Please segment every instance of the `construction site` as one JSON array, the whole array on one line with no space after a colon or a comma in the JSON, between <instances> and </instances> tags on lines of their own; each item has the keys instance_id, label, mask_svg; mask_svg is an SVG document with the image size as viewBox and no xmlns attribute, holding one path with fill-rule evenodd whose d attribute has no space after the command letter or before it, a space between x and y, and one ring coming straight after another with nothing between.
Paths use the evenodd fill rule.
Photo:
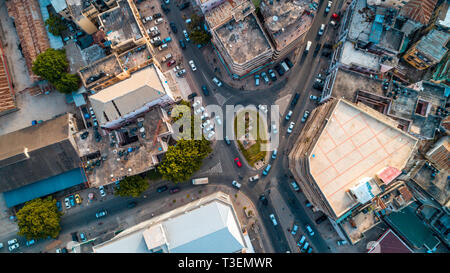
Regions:
<instances>
[{"instance_id":1,"label":"construction site","mask_svg":"<svg viewBox=\"0 0 450 273\"><path fill-rule=\"evenodd\" d=\"M154 107L149 111L138 117L127 125L115 130L99 130L92 128L78 132L74 137L82 163L82 166L86 173L90 187L97 187L119 181L125 177L142 173L152 169L159 163L162 155L167 151L169 142L171 138L172 130L166 111L162 108L158 107Z\"/></svg>"}]
</instances>

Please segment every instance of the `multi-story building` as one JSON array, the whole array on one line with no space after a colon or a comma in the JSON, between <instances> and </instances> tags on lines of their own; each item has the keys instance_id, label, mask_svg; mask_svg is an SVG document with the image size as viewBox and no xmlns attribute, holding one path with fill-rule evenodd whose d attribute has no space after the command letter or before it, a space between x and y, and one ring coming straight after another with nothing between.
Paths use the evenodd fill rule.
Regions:
<instances>
[{"instance_id":1,"label":"multi-story building","mask_svg":"<svg viewBox=\"0 0 450 273\"><path fill-rule=\"evenodd\" d=\"M279 0L275 2L272 0L262 0L260 6L260 10L264 20L263 24L265 29L269 36L274 48L274 52L273 59L276 60L284 57L298 47L304 42L306 35L312 24L315 10L310 7L313 3L318 4L318 1L304 0L297 0L293 1L283 0Z\"/></svg>"},{"instance_id":2,"label":"multi-story building","mask_svg":"<svg viewBox=\"0 0 450 273\"><path fill-rule=\"evenodd\" d=\"M435 65L441 61L448 53L447 44L450 39L450 33L445 32L434 29L427 34L423 37L407 51L403 57L403 59L415 68L419 70L423 70Z\"/></svg>"},{"instance_id":3,"label":"multi-story building","mask_svg":"<svg viewBox=\"0 0 450 273\"><path fill-rule=\"evenodd\" d=\"M93 252L98 253L255 253L247 232L243 231L229 195L219 191L162 214L140 223L121 232L111 239L93 247Z\"/></svg>"},{"instance_id":4,"label":"multi-story building","mask_svg":"<svg viewBox=\"0 0 450 273\"><path fill-rule=\"evenodd\" d=\"M224 1L213 8L206 10L205 17L212 34L212 41L220 56L233 78L238 78L251 72L261 66L271 61L273 49L266 35L262 29L258 19L255 14L255 8L250 0L240 0L238 1Z\"/></svg>"}]
</instances>

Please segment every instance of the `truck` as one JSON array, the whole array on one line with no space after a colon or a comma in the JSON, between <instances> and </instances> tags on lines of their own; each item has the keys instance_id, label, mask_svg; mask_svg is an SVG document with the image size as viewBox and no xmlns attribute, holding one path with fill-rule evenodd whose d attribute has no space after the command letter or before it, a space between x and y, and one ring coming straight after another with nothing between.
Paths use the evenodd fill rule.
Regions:
<instances>
[{"instance_id":1,"label":"truck","mask_svg":"<svg viewBox=\"0 0 450 273\"><path fill-rule=\"evenodd\" d=\"M168 53L170 54L168 54L162 58L162 62L165 62L172 58L172 54Z\"/></svg>"},{"instance_id":2,"label":"truck","mask_svg":"<svg viewBox=\"0 0 450 273\"><path fill-rule=\"evenodd\" d=\"M204 178L200 178L192 179L192 184L195 185L208 184L208 178L206 177Z\"/></svg>"},{"instance_id":3,"label":"truck","mask_svg":"<svg viewBox=\"0 0 450 273\"><path fill-rule=\"evenodd\" d=\"M306 55L307 55L312 44L312 42L311 41L307 41L307 44L303 54Z\"/></svg>"}]
</instances>

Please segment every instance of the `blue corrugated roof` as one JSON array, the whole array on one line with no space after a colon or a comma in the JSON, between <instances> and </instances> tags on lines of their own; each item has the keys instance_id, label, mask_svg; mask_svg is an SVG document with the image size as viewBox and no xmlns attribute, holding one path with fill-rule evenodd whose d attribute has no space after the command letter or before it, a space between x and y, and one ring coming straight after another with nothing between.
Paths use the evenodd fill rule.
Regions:
<instances>
[{"instance_id":1,"label":"blue corrugated roof","mask_svg":"<svg viewBox=\"0 0 450 273\"><path fill-rule=\"evenodd\" d=\"M21 204L39 197L47 196L48 195L71 187L85 182L85 177L82 172L81 168L77 168L70 171L33 183L11 191L3 193L6 203L8 208Z\"/></svg>"},{"instance_id":2,"label":"blue corrugated roof","mask_svg":"<svg viewBox=\"0 0 450 273\"><path fill-rule=\"evenodd\" d=\"M82 94L74 93L73 95L73 99L75 103L76 107L83 106L81 105L86 105L86 102Z\"/></svg>"},{"instance_id":3,"label":"blue corrugated roof","mask_svg":"<svg viewBox=\"0 0 450 273\"><path fill-rule=\"evenodd\" d=\"M63 48L64 45L62 40L60 36L56 36L52 34L48 31L48 26L46 26L46 29L50 44L51 47L55 49L59 49ZM38 1L39 3L41 12L44 22L49 18L49 12L48 14L47 6L51 4L50 1L51 0L40 0Z\"/></svg>"}]
</instances>

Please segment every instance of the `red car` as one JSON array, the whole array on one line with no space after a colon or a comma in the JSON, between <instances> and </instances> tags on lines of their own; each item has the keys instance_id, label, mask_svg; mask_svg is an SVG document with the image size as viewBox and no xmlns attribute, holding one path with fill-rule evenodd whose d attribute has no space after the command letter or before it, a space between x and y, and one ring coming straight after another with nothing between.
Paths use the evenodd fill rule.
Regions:
<instances>
[{"instance_id":1,"label":"red car","mask_svg":"<svg viewBox=\"0 0 450 273\"><path fill-rule=\"evenodd\" d=\"M242 167L242 165L239 159L240 158L235 158L234 160L238 167Z\"/></svg>"},{"instance_id":2,"label":"red car","mask_svg":"<svg viewBox=\"0 0 450 273\"><path fill-rule=\"evenodd\" d=\"M172 194L180 191L180 188L178 187L173 187L175 188L170 189L170 193Z\"/></svg>"},{"instance_id":3,"label":"red car","mask_svg":"<svg viewBox=\"0 0 450 273\"><path fill-rule=\"evenodd\" d=\"M175 64L177 62L174 60L172 60L168 62L167 65L169 67Z\"/></svg>"}]
</instances>

